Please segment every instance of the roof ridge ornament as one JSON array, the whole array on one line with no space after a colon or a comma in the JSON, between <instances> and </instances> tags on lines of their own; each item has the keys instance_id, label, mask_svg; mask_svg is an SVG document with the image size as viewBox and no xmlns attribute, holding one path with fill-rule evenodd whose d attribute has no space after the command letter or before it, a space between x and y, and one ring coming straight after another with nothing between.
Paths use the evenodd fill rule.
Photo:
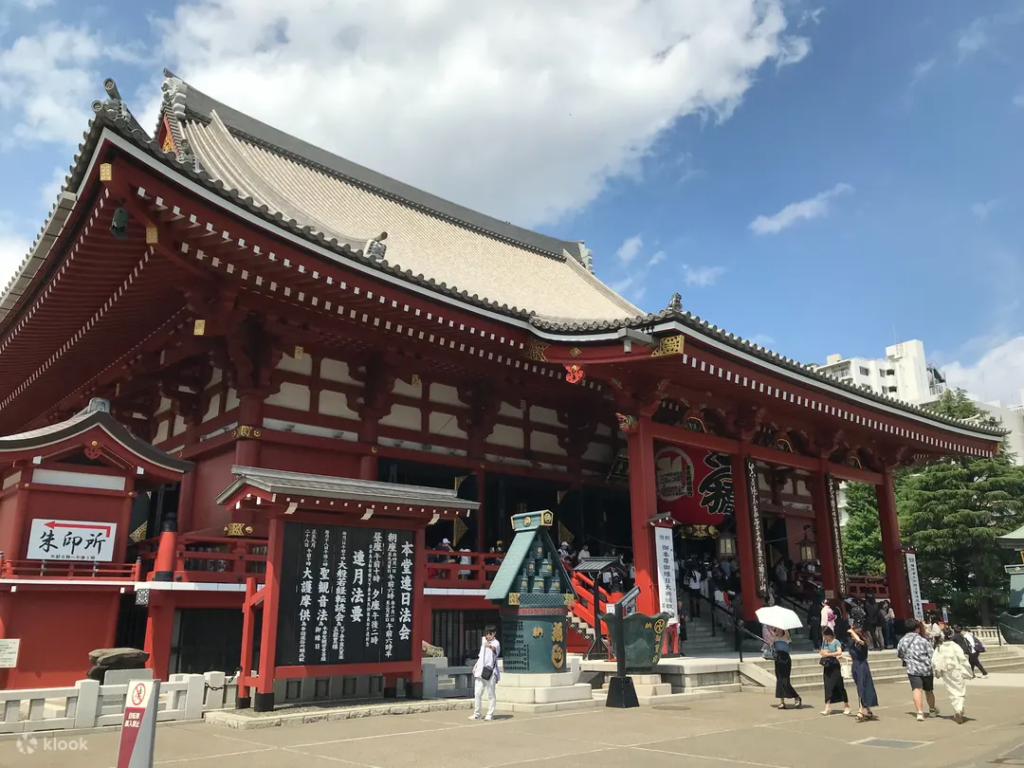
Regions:
<instances>
[{"instance_id":1,"label":"roof ridge ornament","mask_svg":"<svg viewBox=\"0 0 1024 768\"><path fill-rule=\"evenodd\" d=\"M667 309L674 312L682 312L681 294L677 292L673 293L669 303Z\"/></svg>"},{"instance_id":2,"label":"roof ridge ornament","mask_svg":"<svg viewBox=\"0 0 1024 768\"><path fill-rule=\"evenodd\" d=\"M137 134L139 139L147 143L152 139L137 121L120 94L115 81L111 78L107 78L104 82L104 88L107 94L107 99L93 102L93 110L98 117L104 117L108 120L117 124L130 133Z\"/></svg>"},{"instance_id":3,"label":"roof ridge ornament","mask_svg":"<svg viewBox=\"0 0 1024 768\"><path fill-rule=\"evenodd\" d=\"M178 161L184 164L190 164L198 171L198 162L191 148L190 143L182 127L182 122L186 117L186 103L188 91L188 84L169 70L164 68L164 80L161 85L162 101L156 132L158 136L165 121L171 137L174 151Z\"/></svg>"}]
</instances>

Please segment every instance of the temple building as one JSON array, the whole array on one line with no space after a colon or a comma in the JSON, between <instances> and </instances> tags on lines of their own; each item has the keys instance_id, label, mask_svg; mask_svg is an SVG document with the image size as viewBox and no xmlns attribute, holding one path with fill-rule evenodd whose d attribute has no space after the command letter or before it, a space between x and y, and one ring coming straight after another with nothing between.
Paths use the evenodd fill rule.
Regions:
<instances>
[{"instance_id":1,"label":"temple building","mask_svg":"<svg viewBox=\"0 0 1024 768\"><path fill-rule=\"evenodd\" d=\"M166 72L159 124L152 135L141 127L109 80L50 219L0 299L0 627L0 639L21 640L18 662L0 672L0 686L71 685L87 671L89 650L115 645L145 648L155 675L238 668L257 708L274 707L293 681L314 678L348 693L370 686L417 693L423 641L463 658L494 613L484 597L512 533L511 516L537 510L552 511L559 541L624 556L634 567L640 610L653 614L669 593L661 541L676 552L730 554L738 565L743 614L752 620L779 562L811 561L826 596L844 598L858 586L842 561L835 486L849 480L877 486L887 578L880 584L903 617L913 615L892 490L893 470L953 455L988 456L999 449L1003 431L953 420L835 380L720 329L684 311L676 294L661 313L645 314L599 281L587 246L514 227L356 165L244 115ZM575 641L595 627L589 579L573 573Z\"/></svg>"}]
</instances>

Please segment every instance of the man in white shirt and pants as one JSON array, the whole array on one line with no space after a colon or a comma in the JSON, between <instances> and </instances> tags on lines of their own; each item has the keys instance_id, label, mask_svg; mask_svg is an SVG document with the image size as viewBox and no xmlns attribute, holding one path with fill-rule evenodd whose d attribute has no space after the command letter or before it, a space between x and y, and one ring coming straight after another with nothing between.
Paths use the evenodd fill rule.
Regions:
<instances>
[{"instance_id":1,"label":"man in white shirt and pants","mask_svg":"<svg viewBox=\"0 0 1024 768\"><path fill-rule=\"evenodd\" d=\"M500 651L500 643L495 639L496 627L488 624L485 628L485 636L482 641L479 657L473 668L474 684L474 698L475 702L474 713L469 719L474 720L481 719L482 698L485 689L488 695L489 701L488 711L484 719L488 721L493 720L496 707L496 684L500 677L498 662Z\"/></svg>"}]
</instances>

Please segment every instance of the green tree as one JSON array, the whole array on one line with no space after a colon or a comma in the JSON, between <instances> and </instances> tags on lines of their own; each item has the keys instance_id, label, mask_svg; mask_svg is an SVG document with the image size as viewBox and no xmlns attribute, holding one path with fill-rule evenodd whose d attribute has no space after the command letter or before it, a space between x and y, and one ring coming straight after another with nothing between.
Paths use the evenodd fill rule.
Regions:
<instances>
[{"instance_id":1,"label":"green tree","mask_svg":"<svg viewBox=\"0 0 1024 768\"><path fill-rule=\"evenodd\" d=\"M860 483L848 483L844 485L847 520L842 533L842 548L847 571L852 574L885 575L885 566L882 551L880 527L875 487L871 485Z\"/></svg>"},{"instance_id":2,"label":"green tree","mask_svg":"<svg viewBox=\"0 0 1024 768\"><path fill-rule=\"evenodd\" d=\"M1019 527L1024 519L1024 467L1014 466L1011 455L1003 451L991 458L956 457L908 472L901 480L897 495L897 505L903 542L917 550L922 593L929 600L949 607L959 621L990 623L994 612L1006 603L1007 585L1002 566L1006 561L1006 552L995 543L996 537ZM995 422L960 390L946 392L932 409L944 415L991 424Z\"/></svg>"}]
</instances>

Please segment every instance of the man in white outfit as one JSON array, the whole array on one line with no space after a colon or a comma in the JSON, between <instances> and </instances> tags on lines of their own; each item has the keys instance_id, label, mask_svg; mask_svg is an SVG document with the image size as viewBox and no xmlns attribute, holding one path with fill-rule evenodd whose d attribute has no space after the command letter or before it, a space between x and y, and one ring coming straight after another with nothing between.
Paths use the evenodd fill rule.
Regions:
<instances>
[{"instance_id":1,"label":"man in white outfit","mask_svg":"<svg viewBox=\"0 0 1024 768\"><path fill-rule=\"evenodd\" d=\"M488 624L485 628L485 636L482 641L479 657L473 668L474 684L474 698L475 702L474 713L469 720L481 720L482 697L485 689L488 695L489 701L488 711L484 719L488 721L492 721L496 707L496 684L500 677L498 662L500 651L500 643L495 639L496 627Z\"/></svg>"}]
</instances>

